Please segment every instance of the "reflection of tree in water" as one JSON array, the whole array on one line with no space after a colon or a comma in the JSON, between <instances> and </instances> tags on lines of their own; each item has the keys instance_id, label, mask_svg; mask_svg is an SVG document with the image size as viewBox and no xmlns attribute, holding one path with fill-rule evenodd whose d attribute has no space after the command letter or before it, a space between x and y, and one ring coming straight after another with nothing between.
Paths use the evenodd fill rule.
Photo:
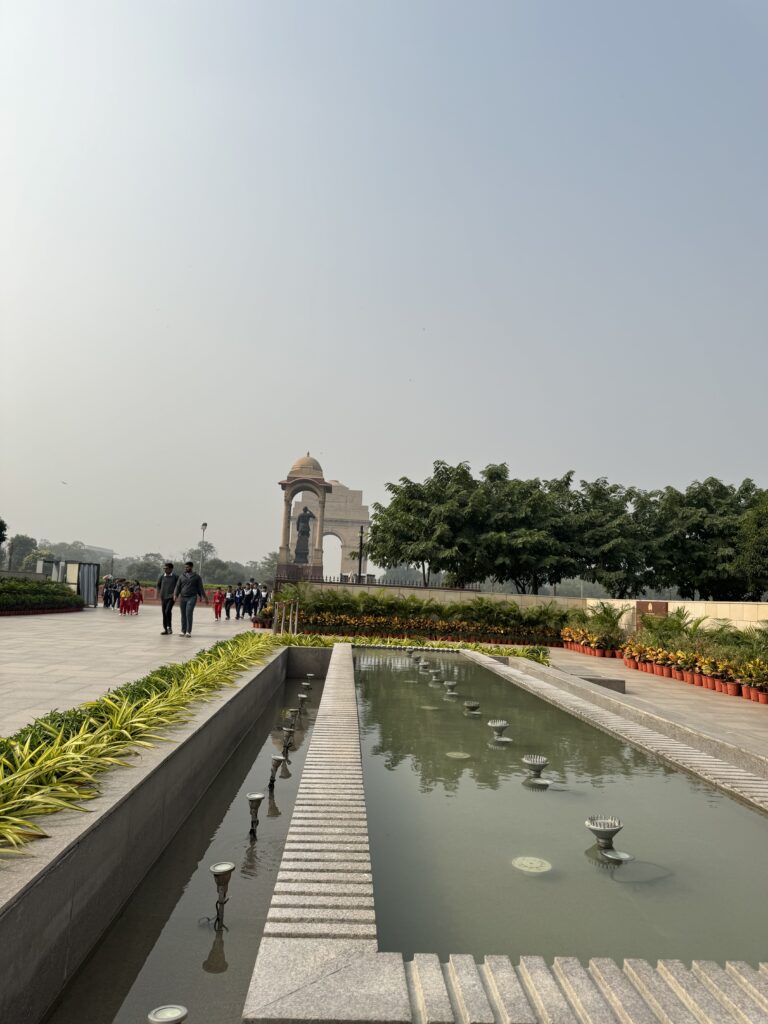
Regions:
<instances>
[{"instance_id":1,"label":"reflection of tree in water","mask_svg":"<svg viewBox=\"0 0 768 1024\"><path fill-rule=\"evenodd\" d=\"M496 789L503 780L526 775L520 760L525 753L544 753L550 761L546 775L563 783L591 782L598 789L616 777L659 772L657 760L522 690L493 673L456 656L432 657L430 665L445 670L440 678L457 679L459 698L445 701L442 693L427 685L431 678L401 656L369 655L357 665L358 694L363 735L377 737L371 754L383 757L386 768L393 771L408 758L426 793L441 783L446 792L455 792L465 772L480 788ZM504 717L510 724L506 734L514 741L504 749L488 749L491 732L486 723L490 717ZM471 697L480 701L481 717L465 717L462 701ZM471 756L462 762L445 756L449 750L462 750ZM423 711L424 705L440 707L437 711Z\"/></svg>"}]
</instances>

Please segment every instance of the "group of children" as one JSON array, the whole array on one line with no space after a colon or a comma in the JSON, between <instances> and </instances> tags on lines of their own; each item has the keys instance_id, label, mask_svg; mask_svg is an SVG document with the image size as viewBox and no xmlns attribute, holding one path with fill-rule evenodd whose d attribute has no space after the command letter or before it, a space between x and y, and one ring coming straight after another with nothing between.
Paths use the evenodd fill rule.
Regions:
<instances>
[{"instance_id":1,"label":"group of children","mask_svg":"<svg viewBox=\"0 0 768 1024\"><path fill-rule=\"evenodd\" d=\"M138 614L139 608L144 600L142 589L139 581L130 581L126 579L112 579L108 578L105 582L103 590L103 604L105 608L114 608L119 610L120 614Z\"/></svg>"},{"instance_id":2,"label":"group of children","mask_svg":"<svg viewBox=\"0 0 768 1024\"><path fill-rule=\"evenodd\" d=\"M266 586L253 582L243 584L239 582L234 589L231 584L223 591L217 586L212 598L215 620L221 620L222 607L225 612L226 619L230 619L232 607L234 606L236 614L234 618L239 619L258 615L268 603L268 592Z\"/></svg>"}]
</instances>

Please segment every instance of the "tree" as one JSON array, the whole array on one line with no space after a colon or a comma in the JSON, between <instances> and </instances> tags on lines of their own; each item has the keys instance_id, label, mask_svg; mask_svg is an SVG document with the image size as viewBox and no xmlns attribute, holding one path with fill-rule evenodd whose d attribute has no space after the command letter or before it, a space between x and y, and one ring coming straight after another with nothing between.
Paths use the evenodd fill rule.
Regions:
<instances>
[{"instance_id":1,"label":"tree","mask_svg":"<svg viewBox=\"0 0 768 1024\"><path fill-rule=\"evenodd\" d=\"M247 562L246 567L250 574L260 583L273 583L277 574L278 555L278 551L271 551L260 560Z\"/></svg>"},{"instance_id":2,"label":"tree","mask_svg":"<svg viewBox=\"0 0 768 1024\"><path fill-rule=\"evenodd\" d=\"M644 592L650 577L649 565L652 560L652 542L656 504L656 495L638 489L609 483L604 477L592 482L582 481L580 490L576 493L575 512L580 577L585 580L603 586L611 597L621 599L639 596Z\"/></svg>"},{"instance_id":3,"label":"tree","mask_svg":"<svg viewBox=\"0 0 768 1024\"><path fill-rule=\"evenodd\" d=\"M31 553L37 546L37 540L30 536L22 534L16 534L9 540L9 569L19 569L27 555Z\"/></svg>"},{"instance_id":4,"label":"tree","mask_svg":"<svg viewBox=\"0 0 768 1024\"><path fill-rule=\"evenodd\" d=\"M149 552L128 562L121 574L130 579L148 581L154 583L163 571L163 565L167 560L160 552Z\"/></svg>"},{"instance_id":5,"label":"tree","mask_svg":"<svg viewBox=\"0 0 768 1024\"><path fill-rule=\"evenodd\" d=\"M55 559L56 555L49 549L45 547L38 547L26 555L20 567L24 571L34 571L37 565L37 561L42 559L49 560Z\"/></svg>"},{"instance_id":6,"label":"tree","mask_svg":"<svg viewBox=\"0 0 768 1024\"><path fill-rule=\"evenodd\" d=\"M747 585L746 600L761 601L762 596L768 589L768 493L764 492L757 502L742 517L737 535L735 564L738 573L746 579Z\"/></svg>"},{"instance_id":7,"label":"tree","mask_svg":"<svg viewBox=\"0 0 768 1024\"><path fill-rule=\"evenodd\" d=\"M748 579L736 557L739 529L744 515L756 505L765 492L759 490L751 479L745 479L737 488L712 477L701 482L695 481L682 492L669 486L660 492L656 527L657 545L654 555L655 585L675 586L684 599L721 600L743 600L749 591Z\"/></svg>"},{"instance_id":8,"label":"tree","mask_svg":"<svg viewBox=\"0 0 768 1024\"><path fill-rule=\"evenodd\" d=\"M575 574L578 568L574 531L572 473L550 480L509 479L507 464L491 464L481 472L482 482L475 518L479 523L475 579L491 578L501 584L511 579L518 593L538 593L542 585L558 583L561 579Z\"/></svg>"},{"instance_id":9,"label":"tree","mask_svg":"<svg viewBox=\"0 0 768 1024\"><path fill-rule=\"evenodd\" d=\"M401 565L415 566L421 571L423 585L428 587L431 573L442 571L451 571L459 586L475 578L476 529L473 525L474 505L473 496L478 486L465 462L453 467L442 461L436 461L432 476L420 483L403 476L398 483L387 483L387 489L393 498L387 507L374 502L372 520L368 538L367 551L372 560L386 570Z\"/></svg>"},{"instance_id":10,"label":"tree","mask_svg":"<svg viewBox=\"0 0 768 1024\"><path fill-rule=\"evenodd\" d=\"M210 542L206 541L202 541L184 552L184 559L193 561L196 567L199 567L202 561L204 565L211 559L216 557L216 547Z\"/></svg>"}]
</instances>

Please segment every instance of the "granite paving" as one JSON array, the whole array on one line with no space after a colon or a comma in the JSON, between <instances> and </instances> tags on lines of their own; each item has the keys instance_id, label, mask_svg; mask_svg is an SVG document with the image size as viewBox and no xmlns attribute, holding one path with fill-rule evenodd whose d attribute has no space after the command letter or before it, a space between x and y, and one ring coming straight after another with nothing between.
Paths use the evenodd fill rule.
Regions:
<instances>
[{"instance_id":1,"label":"granite paving","mask_svg":"<svg viewBox=\"0 0 768 1024\"><path fill-rule=\"evenodd\" d=\"M136 616L121 616L118 612L100 607L71 613L0 617L0 735L10 735L33 719L55 708L62 710L99 697L109 689L141 677L154 668L170 662L187 660L201 649L251 627L248 620L214 620L212 606L198 603L194 613L192 638L183 638L179 632L163 637L160 606L144 606ZM173 613L175 630L179 629L180 613L176 607Z\"/></svg>"}]
</instances>

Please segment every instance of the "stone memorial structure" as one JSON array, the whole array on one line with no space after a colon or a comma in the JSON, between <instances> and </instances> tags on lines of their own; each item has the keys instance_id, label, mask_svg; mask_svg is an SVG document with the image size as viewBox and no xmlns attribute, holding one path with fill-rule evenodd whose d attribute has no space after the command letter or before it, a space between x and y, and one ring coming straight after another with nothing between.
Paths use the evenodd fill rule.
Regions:
<instances>
[{"instance_id":1,"label":"stone memorial structure","mask_svg":"<svg viewBox=\"0 0 768 1024\"><path fill-rule=\"evenodd\" d=\"M361 490L352 490L336 480L326 481L321 465L308 453L294 462L285 480L279 481L284 493L282 534L277 571L277 580L323 580L323 537L330 535L337 537L342 549L341 574L356 575L358 571L358 558L355 553L359 546L361 525L364 541L367 536L369 524L368 508L363 503ZM367 572L367 559L363 556L362 575Z\"/></svg>"}]
</instances>

